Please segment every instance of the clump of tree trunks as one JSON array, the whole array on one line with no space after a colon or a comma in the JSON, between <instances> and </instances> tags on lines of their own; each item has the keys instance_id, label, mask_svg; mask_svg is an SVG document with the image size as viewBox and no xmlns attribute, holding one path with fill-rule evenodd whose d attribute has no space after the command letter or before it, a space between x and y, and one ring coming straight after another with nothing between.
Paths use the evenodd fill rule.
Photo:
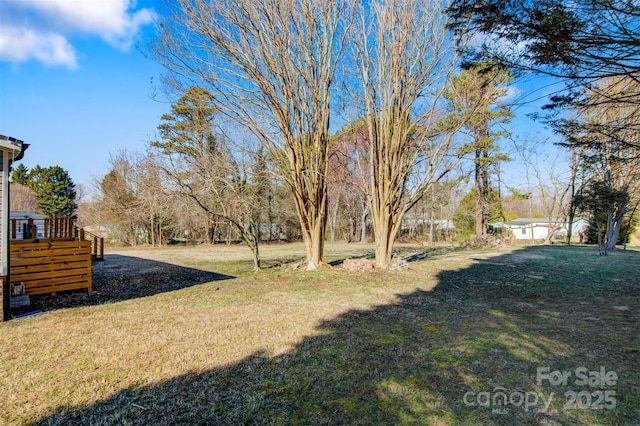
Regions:
<instances>
[{"instance_id":1,"label":"clump of tree trunks","mask_svg":"<svg viewBox=\"0 0 640 426\"><path fill-rule=\"evenodd\" d=\"M375 242L375 267L393 268L392 249L407 216L430 199L431 242L434 234L434 205L447 203L440 193L463 178L451 176L465 160L473 163L474 222L468 229L478 237L473 246L491 246L495 241L484 238L492 218L493 174L505 157L495 142L508 133L494 128L509 121L512 112L500 102L512 77L532 72L557 76L567 81L567 90L552 99L554 108L573 108L576 119L551 120L572 151L570 182L566 185L537 184L541 196L553 199L544 208L547 217L584 214L597 221L607 251L614 248L624 221L631 218L640 199L638 185L638 58L637 6L622 2L578 1L567 7L560 1L506 2L491 0L420 1L290 0L271 2L260 0L177 0L159 17L156 36L147 46L146 53L168 69L167 85L179 99L159 128L162 137L151 144L150 164L157 162L163 174L145 173L147 197L133 197L117 174L104 179L102 188L116 194L113 212L135 203L147 207L153 230L161 234L168 202L176 193L190 200L189 208L202 213L211 224L225 222L254 252L256 270L259 266L258 243L263 222L273 223L273 204L285 187L306 251L305 267L310 271L324 265L324 246L327 233L335 240L340 213L349 216L348 240L366 240L368 226ZM330 135L331 122L338 117L346 122L337 134ZM464 45L475 34L483 44ZM585 201L590 190L598 202ZM503 202L498 177L497 200ZM507 217L500 205L500 218ZM414 230L420 221L414 217Z\"/></svg>"}]
</instances>

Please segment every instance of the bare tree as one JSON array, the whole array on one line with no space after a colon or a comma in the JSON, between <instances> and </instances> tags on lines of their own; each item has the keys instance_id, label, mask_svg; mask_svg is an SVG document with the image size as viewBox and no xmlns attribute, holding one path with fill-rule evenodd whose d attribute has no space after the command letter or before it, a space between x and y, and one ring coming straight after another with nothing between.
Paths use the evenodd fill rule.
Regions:
<instances>
[{"instance_id":1,"label":"bare tree","mask_svg":"<svg viewBox=\"0 0 640 426\"><path fill-rule=\"evenodd\" d=\"M557 166L555 161L546 159L543 166L540 162L536 163L531 162L536 180L543 214L549 219L548 226L548 232L544 242L546 244L550 244L552 239L557 232L563 229L564 223L570 217L571 187L571 179L567 177L569 174L566 170L562 170ZM572 232L572 227L570 224L566 232Z\"/></svg>"},{"instance_id":2,"label":"bare tree","mask_svg":"<svg viewBox=\"0 0 640 426\"><path fill-rule=\"evenodd\" d=\"M327 189L325 181L328 163L330 108L330 92L343 47L345 25L342 20L348 10L344 0L288 0L276 1L254 0L178 0L172 4L171 12L158 24L158 36L150 49L150 54L177 77L190 80L197 85L207 88L215 96L221 111L256 134L267 146L278 163L283 180L292 191L306 247L308 269L314 269L322 262L327 215Z\"/></svg>"},{"instance_id":3,"label":"bare tree","mask_svg":"<svg viewBox=\"0 0 640 426\"><path fill-rule=\"evenodd\" d=\"M166 189L168 186L163 175L161 165L157 158L152 154L147 154L139 158L133 172L133 178L141 209L147 217L145 224L147 230L149 242L152 246L159 246L166 243L168 236L171 232L177 215L174 206L175 197L168 194Z\"/></svg>"},{"instance_id":4,"label":"bare tree","mask_svg":"<svg viewBox=\"0 0 640 426\"><path fill-rule=\"evenodd\" d=\"M332 139L331 153L329 166L328 183L330 194L330 201L333 208L331 221L336 221L338 212L337 199L342 200L344 207L342 211L344 216L343 221L346 228L347 240L352 241L357 239L361 242L366 242L366 236L367 218L370 206L367 200L366 186L367 182L366 174L367 154L369 150L368 132L365 119L358 119L346 125L335 134ZM335 226L330 223L330 228Z\"/></svg>"},{"instance_id":5,"label":"bare tree","mask_svg":"<svg viewBox=\"0 0 640 426\"><path fill-rule=\"evenodd\" d=\"M106 223L100 197L101 194L96 193L92 193L89 197L85 197L85 200L78 204L78 222L80 227L86 227L88 226L93 227L94 231Z\"/></svg>"},{"instance_id":6,"label":"bare tree","mask_svg":"<svg viewBox=\"0 0 640 426\"><path fill-rule=\"evenodd\" d=\"M27 186L12 182L9 187L10 191L10 211L18 211L35 212L39 209L37 197L34 191Z\"/></svg>"},{"instance_id":7,"label":"bare tree","mask_svg":"<svg viewBox=\"0 0 640 426\"><path fill-rule=\"evenodd\" d=\"M147 216L136 186L136 167L140 160L140 154L121 151L109 158L110 170L96 185L100 193L100 203L103 218L109 223L116 225L116 229L112 237L128 245L136 245L142 242L146 242L145 232L140 232L145 228Z\"/></svg>"},{"instance_id":8,"label":"bare tree","mask_svg":"<svg viewBox=\"0 0 640 426\"><path fill-rule=\"evenodd\" d=\"M370 201L375 243L376 266L385 268L391 264L392 248L404 214L423 197L430 187L449 171L458 160L452 153L452 134L465 117L458 117L453 122L443 123L443 94L452 75L456 69L457 59L446 26L446 16L443 11L447 3L434 0L375 0L359 8L358 27L354 34L354 52L360 83L364 113L369 135L368 197Z\"/></svg>"},{"instance_id":9,"label":"bare tree","mask_svg":"<svg viewBox=\"0 0 640 426\"><path fill-rule=\"evenodd\" d=\"M232 227L243 242L251 249L254 256L254 270L260 269L259 245L260 205L264 170L264 157L260 148L253 157L244 143L234 147L233 142L217 123L218 108L213 105L211 94L204 88L190 87L171 108L171 113L162 116L162 123L158 127L161 138L150 143L151 148L157 153L161 168L169 181L165 187L175 194L192 202L212 220L222 219Z\"/></svg>"},{"instance_id":10,"label":"bare tree","mask_svg":"<svg viewBox=\"0 0 640 426\"><path fill-rule=\"evenodd\" d=\"M590 173L590 180L601 184L592 187L595 193L601 195L606 218L606 229L605 233L606 251L614 250L625 216L632 212L640 199L640 157L634 146L640 145L640 129L638 125L640 118L640 105L619 103L599 102L603 98L602 91L612 95L623 94L630 96L640 96L640 84L634 78L606 78L600 82L603 89L597 94L592 94L590 104L580 108L580 120L575 120L567 133L569 145L583 148L583 158Z\"/></svg>"},{"instance_id":11,"label":"bare tree","mask_svg":"<svg viewBox=\"0 0 640 426\"><path fill-rule=\"evenodd\" d=\"M536 150L536 146L543 144L539 142L530 143L524 141L519 144L515 144L515 149L524 167L524 173L527 184L527 192L520 192L514 188L509 188L515 198L528 203L529 213L526 215L532 218L538 213L546 218L548 231L544 243L549 244L556 233L564 228L564 224L568 220L573 221L574 219L571 215L571 195L573 178L572 166L568 159L558 153L541 153ZM572 232L572 227L570 222L566 232ZM533 240L533 225L530 232Z\"/></svg>"},{"instance_id":12,"label":"bare tree","mask_svg":"<svg viewBox=\"0 0 640 426\"><path fill-rule=\"evenodd\" d=\"M566 240L565 239L567 245L571 245L571 242L573 230L573 223L577 213L577 207L575 201L575 197L580 190L579 173L580 170L584 170L582 167L582 162L576 147L570 147L570 152L571 158L570 163L569 192L570 199L568 209L568 221Z\"/></svg>"}]
</instances>

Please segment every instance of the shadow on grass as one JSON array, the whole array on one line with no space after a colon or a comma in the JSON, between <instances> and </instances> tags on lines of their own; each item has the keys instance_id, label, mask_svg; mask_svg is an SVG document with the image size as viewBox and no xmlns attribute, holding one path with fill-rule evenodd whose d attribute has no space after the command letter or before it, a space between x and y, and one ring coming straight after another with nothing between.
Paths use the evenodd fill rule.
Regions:
<instances>
[{"instance_id":1,"label":"shadow on grass","mask_svg":"<svg viewBox=\"0 0 640 426\"><path fill-rule=\"evenodd\" d=\"M306 338L290 352L274 357L258 352L233 365L207 371L196 371L152 385L125 389L87 408L63 407L37 424L47 425L90 424L405 424L536 424L636 424L640 402L638 363L637 341L639 303L637 266L640 253L619 254L617 272L609 271L604 278L597 274L608 263L579 248L528 247L510 254L484 259L462 270L448 270L438 274L439 285L431 292L419 290L400 296L398 302L364 311L353 310L319 325L322 335ZM575 375L565 384L537 383L537 367L548 367L552 371L572 371L583 366L590 371L604 367L617 373L618 383L610 386L586 387L575 383ZM615 409L600 409L594 405L565 410L568 398L564 392L594 392L615 390Z\"/></svg>"},{"instance_id":2,"label":"shadow on grass","mask_svg":"<svg viewBox=\"0 0 640 426\"><path fill-rule=\"evenodd\" d=\"M114 302L155 295L159 293L177 290L208 282L235 278L232 276L146 259L135 257L112 254L107 254L104 261L93 263L93 293L82 291L65 292L51 295L32 296L32 303L28 310L48 310L73 307L94 305L109 302Z\"/></svg>"}]
</instances>

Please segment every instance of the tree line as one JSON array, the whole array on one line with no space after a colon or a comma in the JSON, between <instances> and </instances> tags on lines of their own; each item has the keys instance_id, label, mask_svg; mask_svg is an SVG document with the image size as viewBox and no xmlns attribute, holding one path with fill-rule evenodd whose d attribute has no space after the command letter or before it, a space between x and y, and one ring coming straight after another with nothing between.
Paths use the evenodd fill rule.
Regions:
<instances>
[{"instance_id":1,"label":"tree line","mask_svg":"<svg viewBox=\"0 0 640 426\"><path fill-rule=\"evenodd\" d=\"M543 119L564 137L564 144L571 152L570 204L568 215L572 219L578 212L590 216L602 255L614 249L624 226L630 227L639 202L638 163L640 152L640 8L639 2L620 0L578 0L571 2L552 0L519 1L481 0L454 0L449 8L450 26L460 40L475 36L479 42L472 46L461 44L466 60L490 59L522 75L533 74L551 76L563 82L566 87L550 97Z\"/></svg>"},{"instance_id":2,"label":"tree line","mask_svg":"<svg viewBox=\"0 0 640 426\"><path fill-rule=\"evenodd\" d=\"M550 98L550 108L569 112L560 118L547 117L572 150L570 190L555 190L556 198L570 199L569 216L582 209L605 231L600 240L605 253L614 247L625 217L631 218L637 205L638 115L638 53L640 5L624 1L579 1L569 4L557 1L506 2L491 0L456 0L451 3L406 1L298 1L278 2L277 8L264 1L239 2L230 0L225 2L180 1L169 21L163 23L150 53L171 71L175 81L196 81L214 90L224 114L248 127L275 152L284 149L287 158L278 166L294 196L307 247L309 265L313 268L321 256L327 212L326 174L330 147L329 123L333 92L350 104L366 129L368 146L359 161L376 247L376 265L388 266L395 237L407 212L452 171L468 149L474 154L477 231L486 229L489 197L488 166L506 158L492 151L495 135L490 124L508 120L511 111L495 107L495 88L511 74L537 73L555 76L566 83L566 89ZM473 70L481 85L470 82L463 70ZM473 141L462 144L456 136L465 131ZM575 186L579 175L584 177L582 186ZM453 78L462 63L463 72ZM458 37L450 38L449 29Z\"/></svg>"},{"instance_id":3,"label":"tree line","mask_svg":"<svg viewBox=\"0 0 640 426\"><path fill-rule=\"evenodd\" d=\"M144 155L120 152L111 159L111 172L98 183L102 198L100 211L127 230L124 239L162 242L170 228L211 241L219 235L242 240L253 251L256 269L260 267L259 245L264 224L283 223L298 231L305 244L307 269L314 270L323 263L325 240L341 232L349 240L374 239L376 266L386 268L392 263L392 247L408 221L420 213L429 217L431 240L436 208L450 205L459 183L472 178L472 193L455 198L470 214L458 214L458 224L468 221L468 234L486 235L490 221L509 218L504 205L525 206L551 219L589 215L604 252L613 249L626 221L629 226L638 202L638 111L640 98L637 55L639 6L622 1L579 1L566 5L558 1L505 2L492 0L421 1L289 0L276 2L261 0L179 0L168 5L143 49L149 57L166 67L165 89L176 98ZM527 166L528 192L502 185L499 164L510 159L496 142L509 135L502 128L514 115L503 99L512 80L531 74L546 74L565 82L567 87L550 98L549 108L539 117L557 130L570 154L569 177L548 171L523 150L515 150Z\"/></svg>"},{"instance_id":4,"label":"tree line","mask_svg":"<svg viewBox=\"0 0 640 426\"><path fill-rule=\"evenodd\" d=\"M170 83L184 92L190 87L204 87L226 125L251 134L292 196L306 248L308 270L316 269L323 261L325 237L329 220L329 193L328 186L332 149L331 120L336 119L336 105L341 99L352 118L345 120L345 135L356 134L362 136L362 145L355 144L351 166L361 189L375 243L375 262L378 267L388 267L392 261L392 249L406 213L420 202L432 186L446 178L460 163L468 145L455 135L492 99L489 93L467 98L456 106L449 84L458 67L458 54L447 28L448 16L441 2L417 0L361 3L340 0L320 1L310 0L277 2L224 0L215 2L183 1L173 3L158 26L155 38L149 42L147 53L170 71ZM188 183L182 182L182 189L192 191Z\"/></svg>"}]
</instances>

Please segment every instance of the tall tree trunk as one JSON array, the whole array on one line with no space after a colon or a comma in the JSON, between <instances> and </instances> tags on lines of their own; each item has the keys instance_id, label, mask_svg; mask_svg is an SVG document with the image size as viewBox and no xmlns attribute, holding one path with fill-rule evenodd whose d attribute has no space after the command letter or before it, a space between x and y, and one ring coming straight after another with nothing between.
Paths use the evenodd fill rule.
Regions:
<instances>
[{"instance_id":1,"label":"tall tree trunk","mask_svg":"<svg viewBox=\"0 0 640 426\"><path fill-rule=\"evenodd\" d=\"M250 226L251 234L245 241L252 251L254 264L254 272L260 271L261 267L261 263L259 251L259 242L260 240L259 236L260 230L258 223L256 230L256 224L251 224Z\"/></svg>"},{"instance_id":2,"label":"tall tree trunk","mask_svg":"<svg viewBox=\"0 0 640 426\"><path fill-rule=\"evenodd\" d=\"M326 190L324 194L319 196L317 203L312 203L300 198L296 197L296 205L301 227L302 234L305 245L307 258L307 271L315 270L322 264L323 260L328 208ZM309 208L308 204L315 204L318 206Z\"/></svg>"},{"instance_id":3,"label":"tall tree trunk","mask_svg":"<svg viewBox=\"0 0 640 426\"><path fill-rule=\"evenodd\" d=\"M435 222L434 224L435 218L436 203L435 190L435 184L431 188L431 201L430 205L429 230L429 240L430 246L434 246L435 238Z\"/></svg>"},{"instance_id":4,"label":"tall tree trunk","mask_svg":"<svg viewBox=\"0 0 640 426\"><path fill-rule=\"evenodd\" d=\"M314 228L307 230L303 230L303 236L305 244L307 257L307 271L312 271L317 269L322 264L324 252L324 240L326 228L326 220L324 221L316 221Z\"/></svg>"},{"instance_id":5,"label":"tall tree trunk","mask_svg":"<svg viewBox=\"0 0 640 426\"><path fill-rule=\"evenodd\" d=\"M480 179L481 172L479 160L479 149L476 149L475 174L475 199L476 203L475 208L475 233L476 237L480 237L484 234L482 234L483 197L481 183L481 177Z\"/></svg>"},{"instance_id":6,"label":"tall tree trunk","mask_svg":"<svg viewBox=\"0 0 640 426\"><path fill-rule=\"evenodd\" d=\"M377 268L385 269L391 266L393 246L405 212L401 211L395 213L391 211L390 203L385 201L385 195L383 190L383 196L374 196L371 210L375 243L375 263Z\"/></svg>"},{"instance_id":7,"label":"tall tree trunk","mask_svg":"<svg viewBox=\"0 0 640 426\"><path fill-rule=\"evenodd\" d=\"M488 227L489 205L489 190L488 167L487 157L489 156L486 148L476 148L475 180L476 192L476 236L481 237L486 236Z\"/></svg>"},{"instance_id":8,"label":"tall tree trunk","mask_svg":"<svg viewBox=\"0 0 640 426\"><path fill-rule=\"evenodd\" d=\"M369 208L368 204L365 203L362 207L361 224L360 232L361 232L360 238L360 242L362 243L366 243L366 234L367 222L367 218L369 214Z\"/></svg>"},{"instance_id":9,"label":"tall tree trunk","mask_svg":"<svg viewBox=\"0 0 640 426\"><path fill-rule=\"evenodd\" d=\"M335 241L335 232L337 223L337 219L339 207L340 198L340 194L338 193L335 198L335 203L333 207L334 207L331 217L330 226L330 240L333 244Z\"/></svg>"},{"instance_id":10,"label":"tall tree trunk","mask_svg":"<svg viewBox=\"0 0 640 426\"><path fill-rule=\"evenodd\" d=\"M259 251L260 231L260 224L255 222L253 218L249 219L248 226L238 221L231 218L227 218L227 227L228 235L231 235L231 229L235 230L238 234L240 239L251 249L254 263L254 271L258 271L261 266Z\"/></svg>"},{"instance_id":11,"label":"tall tree trunk","mask_svg":"<svg viewBox=\"0 0 640 426\"><path fill-rule=\"evenodd\" d=\"M216 240L215 238L216 230L216 223L215 221L210 219L211 218L207 218L206 230L206 234L207 242L211 244L215 244Z\"/></svg>"},{"instance_id":12,"label":"tall tree trunk","mask_svg":"<svg viewBox=\"0 0 640 426\"><path fill-rule=\"evenodd\" d=\"M571 240L573 229L573 223L575 218L576 208L574 200L576 196L576 182L578 166L579 165L578 160L577 152L575 147L571 147L571 167L570 190L570 199L568 220L566 242L567 246L571 244Z\"/></svg>"},{"instance_id":13,"label":"tall tree trunk","mask_svg":"<svg viewBox=\"0 0 640 426\"><path fill-rule=\"evenodd\" d=\"M303 238L305 244L307 259L307 271L315 270L321 266L323 259L328 210L328 197L324 180L319 180L314 183L313 197L310 199L304 196L304 192L293 188L294 198L299 219ZM303 187L304 183L294 181L294 185Z\"/></svg>"},{"instance_id":14,"label":"tall tree trunk","mask_svg":"<svg viewBox=\"0 0 640 426\"><path fill-rule=\"evenodd\" d=\"M608 242L608 250L611 251L615 250L621 227L623 221L619 220L615 221L607 238Z\"/></svg>"},{"instance_id":15,"label":"tall tree trunk","mask_svg":"<svg viewBox=\"0 0 640 426\"><path fill-rule=\"evenodd\" d=\"M430 221L429 238L429 242L432 247L434 243L434 227L435 209L435 205L433 195L432 197L432 201L430 215Z\"/></svg>"},{"instance_id":16,"label":"tall tree trunk","mask_svg":"<svg viewBox=\"0 0 640 426\"><path fill-rule=\"evenodd\" d=\"M625 214L627 210L627 205L625 204L619 207L615 212L611 211L609 216L610 216L611 223L607 225L607 235L606 235L608 250L611 251L615 250L621 227Z\"/></svg>"},{"instance_id":17,"label":"tall tree trunk","mask_svg":"<svg viewBox=\"0 0 640 426\"><path fill-rule=\"evenodd\" d=\"M395 235L390 224L388 223L380 223L376 226L374 226L375 246L375 251L376 267L385 269L391 265L393 244L394 244Z\"/></svg>"},{"instance_id":18,"label":"tall tree trunk","mask_svg":"<svg viewBox=\"0 0 640 426\"><path fill-rule=\"evenodd\" d=\"M150 214L150 234L151 232L150 238L150 242L153 247L155 247L155 228L154 215L152 214Z\"/></svg>"}]
</instances>

